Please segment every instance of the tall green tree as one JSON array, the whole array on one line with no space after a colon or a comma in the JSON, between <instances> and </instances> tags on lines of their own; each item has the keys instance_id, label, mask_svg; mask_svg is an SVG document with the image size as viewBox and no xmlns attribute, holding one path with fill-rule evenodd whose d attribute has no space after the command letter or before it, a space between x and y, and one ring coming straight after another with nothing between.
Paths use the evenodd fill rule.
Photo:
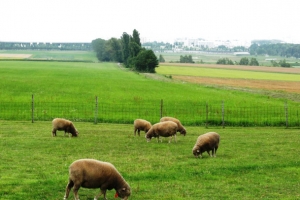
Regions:
<instances>
[{"instance_id":1,"label":"tall green tree","mask_svg":"<svg viewBox=\"0 0 300 200\"><path fill-rule=\"evenodd\" d=\"M106 44L106 48L105 49L109 54L110 61L121 62L123 62L122 51L122 49L121 40L116 38L112 38L108 40Z\"/></svg>"},{"instance_id":2,"label":"tall green tree","mask_svg":"<svg viewBox=\"0 0 300 200\"><path fill-rule=\"evenodd\" d=\"M259 66L259 64L256 58L251 58L249 64L251 66Z\"/></svg>"},{"instance_id":3,"label":"tall green tree","mask_svg":"<svg viewBox=\"0 0 300 200\"><path fill-rule=\"evenodd\" d=\"M105 45L106 41L103 39L99 38L92 41L92 47L93 49L96 53L96 55L99 61L104 61L106 56L105 55Z\"/></svg>"},{"instance_id":4,"label":"tall green tree","mask_svg":"<svg viewBox=\"0 0 300 200\"><path fill-rule=\"evenodd\" d=\"M135 43L141 47L141 44L139 35L140 35L138 31L135 29L134 28L132 38Z\"/></svg>"},{"instance_id":5,"label":"tall green tree","mask_svg":"<svg viewBox=\"0 0 300 200\"><path fill-rule=\"evenodd\" d=\"M124 32L121 38L122 50L123 61L125 66L125 67L129 67L128 60L130 56L130 50L129 46L130 42L130 35L125 32Z\"/></svg>"}]
</instances>

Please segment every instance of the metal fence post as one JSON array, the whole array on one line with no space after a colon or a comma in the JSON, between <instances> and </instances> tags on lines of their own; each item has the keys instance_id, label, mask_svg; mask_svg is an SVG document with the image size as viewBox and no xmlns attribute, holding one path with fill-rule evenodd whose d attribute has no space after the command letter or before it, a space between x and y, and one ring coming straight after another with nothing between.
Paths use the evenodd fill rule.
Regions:
<instances>
[{"instance_id":1,"label":"metal fence post","mask_svg":"<svg viewBox=\"0 0 300 200\"><path fill-rule=\"evenodd\" d=\"M160 112L160 118L164 117L163 116L163 99L161 99Z\"/></svg>"},{"instance_id":2,"label":"metal fence post","mask_svg":"<svg viewBox=\"0 0 300 200\"><path fill-rule=\"evenodd\" d=\"M286 128L288 128L288 106L286 101L285 104L285 110L286 124Z\"/></svg>"},{"instance_id":3,"label":"metal fence post","mask_svg":"<svg viewBox=\"0 0 300 200\"><path fill-rule=\"evenodd\" d=\"M205 127L208 128L208 103L206 101L206 120Z\"/></svg>"},{"instance_id":4,"label":"metal fence post","mask_svg":"<svg viewBox=\"0 0 300 200\"><path fill-rule=\"evenodd\" d=\"M94 123L97 124L98 112L98 98L96 95L95 100L95 114Z\"/></svg>"},{"instance_id":5,"label":"metal fence post","mask_svg":"<svg viewBox=\"0 0 300 200\"><path fill-rule=\"evenodd\" d=\"M32 98L31 109L31 113L32 123L34 123L34 96L32 93Z\"/></svg>"},{"instance_id":6,"label":"metal fence post","mask_svg":"<svg viewBox=\"0 0 300 200\"><path fill-rule=\"evenodd\" d=\"M222 101L222 127L225 128L224 115L224 101Z\"/></svg>"}]
</instances>

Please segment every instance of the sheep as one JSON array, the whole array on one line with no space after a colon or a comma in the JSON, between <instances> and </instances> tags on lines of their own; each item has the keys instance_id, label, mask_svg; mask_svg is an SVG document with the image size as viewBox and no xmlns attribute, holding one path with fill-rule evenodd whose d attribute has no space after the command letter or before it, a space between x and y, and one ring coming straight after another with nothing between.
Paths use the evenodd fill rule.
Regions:
<instances>
[{"instance_id":1,"label":"sheep","mask_svg":"<svg viewBox=\"0 0 300 200\"><path fill-rule=\"evenodd\" d=\"M140 130L145 131L145 133L148 132L148 131L151 127L152 126L150 122L146 120L142 119L138 119L134 120L134 135L136 135L136 131L138 131L138 135L140 136L140 131L142 131Z\"/></svg>"},{"instance_id":2,"label":"sheep","mask_svg":"<svg viewBox=\"0 0 300 200\"><path fill-rule=\"evenodd\" d=\"M109 190L115 189L116 191L115 197L119 197L123 199L123 200L127 200L131 193L131 190L129 185L115 167L110 163L97 160L93 159L80 159L75 161L70 165L69 170L69 181L66 188L64 199L68 198L71 189L73 186L73 191L75 198L75 200L79 200L78 190L82 187L87 188L100 188L100 193L93 199L96 200L103 194L106 200L106 191Z\"/></svg>"},{"instance_id":3,"label":"sheep","mask_svg":"<svg viewBox=\"0 0 300 200\"><path fill-rule=\"evenodd\" d=\"M53 127L52 134L53 137L56 136L56 132L57 130L61 131L61 130L65 131L65 135L64 133L65 136L67 132L70 137L69 132L70 134L71 132L72 136L78 136L78 134L79 134L77 130L71 121L61 118L56 118L54 119L53 119L52 123Z\"/></svg>"},{"instance_id":4,"label":"sheep","mask_svg":"<svg viewBox=\"0 0 300 200\"><path fill-rule=\"evenodd\" d=\"M162 117L160 120L160 122L167 121L172 121L176 123L177 123L178 127L177 133L178 132L180 132L181 135L182 133L185 137L186 133L186 130L179 120L173 117Z\"/></svg>"},{"instance_id":5,"label":"sheep","mask_svg":"<svg viewBox=\"0 0 300 200\"><path fill-rule=\"evenodd\" d=\"M145 137L147 140L148 143L150 141L152 137L157 137L157 141L159 140L159 136L166 137L170 137L169 142L170 143L174 135L174 139L176 143L176 134L178 127L178 126L175 122L169 121L164 121L166 122L161 122L154 124L146 134Z\"/></svg>"},{"instance_id":6,"label":"sheep","mask_svg":"<svg viewBox=\"0 0 300 200\"><path fill-rule=\"evenodd\" d=\"M206 151L212 158L212 156L216 157L216 153L219 145L220 140L220 136L218 133L214 132L210 132L203 134L198 137L196 143L193 148L192 151L195 157L199 157L199 154L201 159L202 157L202 153ZM212 151L212 155L211 156L210 151Z\"/></svg>"}]
</instances>

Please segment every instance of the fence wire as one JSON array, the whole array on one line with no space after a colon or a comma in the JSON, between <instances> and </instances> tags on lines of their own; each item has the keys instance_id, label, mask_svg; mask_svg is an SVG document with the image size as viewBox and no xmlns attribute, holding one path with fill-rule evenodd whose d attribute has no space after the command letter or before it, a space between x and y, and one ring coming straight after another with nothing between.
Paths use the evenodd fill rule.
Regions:
<instances>
[{"instance_id":1,"label":"fence wire","mask_svg":"<svg viewBox=\"0 0 300 200\"><path fill-rule=\"evenodd\" d=\"M40 121L50 121L57 117L65 118L73 121L77 121L99 123L120 123L129 124L138 118L146 119L152 123L157 123L162 116L172 116L180 119L184 125L207 126L278 126L295 127L300 126L299 114L300 110L300 106L288 106L286 103L281 106L274 106L232 107L224 106L224 103L216 104L195 104L190 110L179 104L160 101L156 103L98 103L96 99L96 102L77 103L75 102L23 102L18 103L14 102L0 102L0 120L7 120Z\"/></svg>"}]
</instances>

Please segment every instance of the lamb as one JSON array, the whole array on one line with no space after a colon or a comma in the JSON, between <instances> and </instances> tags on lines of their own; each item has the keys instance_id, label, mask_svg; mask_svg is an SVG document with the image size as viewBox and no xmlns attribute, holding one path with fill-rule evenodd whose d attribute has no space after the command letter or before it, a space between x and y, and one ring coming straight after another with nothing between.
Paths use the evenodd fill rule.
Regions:
<instances>
[{"instance_id":1,"label":"lamb","mask_svg":"<svg viewBox=\"0 0 300 200\"><path fill-rule=\"evenodd\" d=\"M142 119L136 119L134 122L134 135L136 135L136 131L138 131L138 135L140 136L140 132L141 130L144 131L146 132L144 133L148 132L152 125L151 124L149 121Z\"/></svg>"},{"instance_id":2,"label":"lamb","mask_svg":"<svg viewBox=\"0 0 300 200\"><path fill-rule=\"evenodd\" d=\"M181 135L182 133L185 137L186 133L186 130L179 120L173 117L162 117L160 120L160 122L167 121L172 121L176 123L177 123L178 127L177 133L178 132L180 132Z\"/></svg>"},{"instance_id":3,"label":"lamb","mask_svg":"<svg viewBox=\"0 0 300 200\"><path fill-rule=\"evenodd\" d=\"M220 136L218 133L214 132L210 132L203 134L198 137L196 143L193 148L192 151L195 157L199 157L199 154L201 159L202 157L202 153L206 151L212 158L212 156L216 157L216 152L218 148L220 140ZM211 156L210 151L212 151L212 155Z\"/></svg>"},{"instance_id":4,"label":"lamb","mask_svg":"<svg viewBox=\"0 0 300 200\"><path fill-rule=\"evenodd\" d=\"M75 161L70 165L69 170L69 181L67 185L65 194L64 199L68 198L71 189L73 186L73 191L75 198L75 200L79 200L78 190L82 187L87 188L100 188L101 193L100 191L99 195L95 196L93 200L97 200L103 193L105 200L106 198L106 191L109 190L115 189L116 191L115 197L119 197L123 199L123 200L127 200L131 193L130 187L115 167L110 163L97 160L93 159L80 159Z\"/></svg>"},{"instance_id":5,"label":"lamb","mask_svg":"<svg viewBox=\"0 0 300 200\"><path fill-rule=\"evenodd\" d=\"M55 120L54 118L52 122L53 128L52 133L53 137L56 136L56 132L57 130L61 131L61 130L65 131L65 135L70 133L73 135L71 136L78 136L78 134L79 134L77 130L71 121L61 118L55 118Z\"/></svg>"},{"instance_id":6,"label":"lamb","mask_svg":"<svg viewBox=\"0 0 300 200\"><path fill-rule=\"evenodd\" d=\"M164 121L166 122L161 122L154 124L146 134L145 137L147 140L148 143L150 141L152 137L157 137L157 141L158 141L160 136L165 137L170 137L169 142L170 143L174 135L174 139L176 143L176 134L178 127L178 126L175 122L169 121Z\"/></svg>"}]
</instances>

